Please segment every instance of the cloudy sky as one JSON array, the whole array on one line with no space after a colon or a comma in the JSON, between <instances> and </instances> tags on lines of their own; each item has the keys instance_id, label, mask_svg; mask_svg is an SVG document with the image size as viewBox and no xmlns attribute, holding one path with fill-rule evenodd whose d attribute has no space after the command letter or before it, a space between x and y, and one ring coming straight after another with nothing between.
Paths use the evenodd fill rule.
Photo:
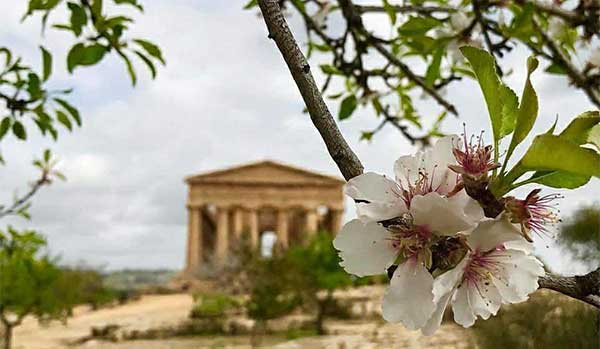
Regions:
<instances>
[{"instance_id":1,"label":"cloudy sky","mask_svg":"<svg viewBox=\"0 0 600 349\"><path fill-rule=\"evenodd\" d=\"M111 57L96 67L79 70L73 78L65 72L64 59L70 38L67 34L50 31L42 38L37 20L20 21L26 1L0 1L0 46L6 45L35 65L39 60L38 44L43 44L55 53L55 86L76 88L73 97L83 114L84 126L71 134L63 131L57 143L41 138L31 129L31 140L26 143L9 140L2 141L2 152L7 162L0 170L0 201L9 202L15 190L25 192L27 182L37 174L29 163L48 146L61 158L61 168L69 180L43 189L34 202L31 222L13 218L2 223L38 229L47 236L52 253L60 254L66 263L84 262L113 269L127 267L152 268L160 267L179 268L183 265L186 234L185 186L182 178L188 175L217 168L268 158L330 174L339 174L307 116L301 112L303 107L299 94L277 50L268 37L263 22L255 13L241 10L245 1L147 0L145 16L138 16L133 35L150 38L159 43L165 53L168 67L160 69L158 77L153 82L140 64L140 81L136 88L131 87L121 62ZM414 150L393 128L386 129L370 143L359 142L360 131L375 128L377 121L370 111L360 110L351 119L339 125L367 169L390 174L396 157ZM573 115L592 108L583 94L568 87L564 80L539 74L533 79L541 101L540 117L536 130L545 130L558 114L561 127ZM474 133L487 128L486 110L474 81L465 81L455 85L446 93L462 113L461 121L448 119L444 127L445 132L461 132L463 120ZM555 269L570 274L585 271L586 267L571 262L548 238L537 243L538 253ZM595 178L588 187L571 192L560 205L565 216L579 205L591 202L599 194L600 182ZM507 82L519 92L523 82L526 53L517 49L508 59L506 66L514 70ZM428 116L440 112L431 100L422 100L419 107ZM385 17L368 18L369 27L385 31ZM289 18L296 33L303 33L296 15ZM349 202L345 219L351 219L355 212ZM61 21L59 13L50 23ZM329 103L334 113L337 107Z\"/></svg>"}]
</instances>

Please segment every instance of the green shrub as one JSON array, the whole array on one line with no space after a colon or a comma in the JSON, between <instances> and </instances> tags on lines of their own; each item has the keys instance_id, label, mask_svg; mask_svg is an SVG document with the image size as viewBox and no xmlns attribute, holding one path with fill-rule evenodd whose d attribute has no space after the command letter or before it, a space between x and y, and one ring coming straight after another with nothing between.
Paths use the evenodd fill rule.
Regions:
<instances>
[{"instance_id":1,"label":"green shrub","mask_svg":"<svg viewBox=\"0 0 600 349\"><path fill-rule=\"evenodd\" d=\"M226 314L227 310L233 309L240 306L236 300L228 295L219 293L211 293L207 294L195 295L195 304L190 314L190 318L197 318L220 317Z\"/></svg>"},{"instance_id":2,"label":"green shrub","mask_svg":"<svg viewBox=\"0 0 600 349\"><path fill-rule=\"evenodd\" d=\"M547 291L539 291L532 295L531 299L523 303L503 307L497 316L485 321L478 321L472 329L472 333L476 344L482 349L562 349L566 348L589 349L600 349L600 312L593 307L558 294Z\"/></svg>"}]
</instances>

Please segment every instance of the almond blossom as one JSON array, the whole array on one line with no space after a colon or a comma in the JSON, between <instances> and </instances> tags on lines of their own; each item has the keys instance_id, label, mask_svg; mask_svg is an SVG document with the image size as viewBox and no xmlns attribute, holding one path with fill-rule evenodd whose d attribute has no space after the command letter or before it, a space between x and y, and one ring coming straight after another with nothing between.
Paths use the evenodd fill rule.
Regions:
<instances>
[{"instance_id":1,"label":"almond blossom","mask_svg":"<svg viewBox=\"0 0 600 349\"><path fill-rule=\"evenodd\" d=\"M511 223L504 214L497 218L484 220L471 232L466 239L470 251L455 268L446 272L435 279L433 289L435 308L431 317L421 330L426 335L433 334L440 326L445 308L451 303L453 309L455 321L465 327L471 327L479 316L484 319L496 314L502 304L517 303L527 300L529 294L538 288L538 278L545 274L542 264L538 259L531 255L532 245L523 238L517 226Z\"/></svg>"},{"instance_id":2,"label":"almond blossom","mask_svg":"<svg viewBox=\"0 0 600 349\"><path fill-rule=\"evenodd\" d=\"M398 259L401 263L394 272L383 302L383 317L389 322L400 322L409 329L420 329L431 316L435 306L433 299L433 277L428 269L432 264L432 248L439 240L473 228L483 217L482 208L459 187L460 176L447 167L457 163L452 152L459 137L449 136L441 139L429 150L419 152L413 156L401 156L395 163L396 181L370 171L353 179L346 184L345 193L356 201L358 218L347 223L342 229L334 241L334 247L340 251L341 264L347 272L360 276L383 274Z\"/></svg>"}]
</instances>

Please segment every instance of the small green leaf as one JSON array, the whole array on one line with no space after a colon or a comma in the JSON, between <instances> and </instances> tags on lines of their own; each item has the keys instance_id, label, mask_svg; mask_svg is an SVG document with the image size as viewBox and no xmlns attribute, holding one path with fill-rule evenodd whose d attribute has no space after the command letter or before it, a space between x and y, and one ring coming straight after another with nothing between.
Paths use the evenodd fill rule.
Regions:
<instances>
[{"instance_id":1,"label":"small green leaf","mask_svg":"<svg viewBox=\"0 0 600 349\"><path fill-rule=\"evenodd\" d=\"M37 99L41 97L43 93L41 89L41 82L37 74L33 73L29 73L28 76L28 81L27 90L30 96L33 100Z\"/></svg>"},{"instance_id":2,"label":"small green leaf","mask_svg":"<svg viewBox=\"0 0 600 349\"><path fill-rule=\"evenodd\" d=\"M355 96L354 95L350 95L345 98L341 102L339 111L338 116L339 120L343 120L349 118L357 107L357 100Z\"/></svg>"},{"instance_id":3,"label":"small green leaf","mask_svg":"<svg viewBox=\"0 0 600 349\"><path fill-rule=\"evenodd\" d=\"M6 116L2 121L0 124L0 140L5 136L9 129L12 123L12 119L8 116Z\"/></svg>"},{"instance_id":4,"label":"small green leaf","mask_svg":"<svg viewBox=\"0 0 600 349\"><path fill-rule=\"evenodd\" d=\"M360 133L362 134L361 135L360 140L362 140L371 141L374 134L373 132L369 131L364 131Z\"/></svg>"},{"instance_id":5,"label":"small green leaf","mask_svg":"<svg viewBox=\"0 0 600 349\"><path fill-rule=\"evenodd\" d=\"M48 163L50 159L51 155L51 151L48 149L47 148L44 152L43 157L45 162Z\"/></svg>"},{"instance_id":6,"label":"small green leaf","mask_svg":"<svg viewBox=\"0 0 600 349\"><path fill-rule=\"evenodd\" d=\"M561 132L559 136L564 139L566 139L579 145L584 144L590 142L589 136L593 128L600 123L600 112L596 111L588 111L581 114L571 121L571 123Z\"/></svg>"},{"instance_id":7,"label":"small green leaf","mask_svg":"<svg viewBox=\"0 0 600 349\"><path fill-rule=\"evenodd\" d=\"M93 15L96 17L96 21L97 21L101 20L102 16L102 14L103 0L92 0L91 10Z\"/></svg>"},{"instance_id":8,"label":"small green leaf","mask_svg":"<svg viewBox=\"0 0 600 349\"><path fill-rule=\"evenodd\" d=\"M522 166L524 170L535 171L562 171L584 176L600 176L600 154L591 149L580 147L575 143L561 137L562 136L548 135L544 134L536 137L528 150L517 166Z\"/></svg>"},{"instance_id":9,"label":"small green leaf","mask_svg":"<svg viewBox=\"0 0 600 349\"><path fill-rule=\"evenodd\" d=\"M107 51L106 47L100 44L93 44L89 46L85 46L83 43L78 43L72 47L68 54L67 59L67 65L68 71L72 73L75 67L80 66L88 66L93 65L99 62L103 58Z\"/></svg>"},{"instance_id":10,"label":"small green leaf","mask_svg":"<svg viewBox=\"0 0 600 349\"><path fill-rule=\"evenodd\" d=\"M83 26L87 23L87 15L84 9L79 5L72 2L68 2L68 7L71 12L70 20L71 28L73 32L77 36L81 36Z\"/></svg>"},{"instance_id":11,"label":"small green leaf","mask_svg":"<svg viewBox=\"0 0 600 349\"><path fill-rule=\"evenodd\" d=\"M521 102L516 113L516 122L513 135L505 157L505 163L507 162L517 145L519 145L527 136L531 130L534 124L538 114L538 100L536 92L531 83L531 74L536 70L539 63L537 59L533 56L528 58L528 71L526 80L522 95Z\"/></svg>"},{"instance_id":12,"label":"small green leaf","mask_svg":"<svg viewBox=\"0 0 600 349\"><path fill-rule=\"evenodd\" d=\"M544 71L550 74L562 75L566 75L567 73L567 71L562 67L554 63L550 64Z\"/></svg>"},{"instance_id":13,"label":"small green leaf","mask_svg":"<svg viewBox=\"0 0 600 349\"><path fill-rule=\"evenodd\" d=\"M330 75L343 75L343 73L335 67L331 65L327 64L322 64L319 66L323 73Z\"/></svg>"},{"instance_id":14,"label":"small green leaf","mask_svg":"<svg viewBox=\"0 0 600 349\"><path fill-rule=\"evenodd\" d=\"M133 52L144 62L151 72L151 75L153 79L156 77L156 69L154 66L154 65L150 59L145 56L140 52L136 50Z\"/></svg>"},{"instance_id":15,"label":"small green leaf","mask_svg":"<svg viewBox=\"0 0 600 349\"><path fill-rule=\"evenodd\" d=\"M431 64L429 66L426 72L425 79L425 84L430 87L434 85L435 80L439 78L440 74L440 70L441 60L446 48L440 47L434 53Z\"/></svg>"},{"instance_id":16,"label":"small green leaf","mask_svg":"<svg viewBox=\"0 0 600 349\"><path fill-rule=\"evenodd\" d=\"M27 137L25 129L23 125L20 121L15 121L12 126L12 130L14 135L18 138L22 140L26 140Z\"/></svg>"},{"instance_id":17,"label":"small green leaf","mask_svg":"<svg viewBox=\"0 0 600 349\"><path fill-rule=\"evenodd\" d=\"M123 53L120 53L120 55L125 63L129 76L130 74L131 81L133 86L135 86L137 82L137 77L133 66L128 56Z\"/></svg>"},{"instance_id":18,"label":"small green leaf","mask_svg":"<svg viewBox=\"0 0 600 349\"><path fill-rule=\"evenodd\" d=\"M388 0L383 0L383 7L385 11L388 15L390 19L392 25L395 25L397 19L397 15L395 10L393 6L390 4Z\"/></svg>"},{"instance_id":19,"label":"small green leaf","mask_svg":"<svg viewBox=\"0 0 600 349\"><path fill-rule=\"evenodd\" d=\"M258 5L258 1L256 0L251 0L247 2L243 7L244 10L250 9Z\"/></svg>"},{"instance_id":20,"label":"small green leaf","mask_svg":"<svg viewBox=\"0 0 600 349\"><path fill-rule=\"evenodd\" d=\"M49 51L47 51L43 46L39 46L42 52L42 56L43 76L43 80L46 81L51 74L52 70L52 56Z\"/></svg>"},{"instance_id":21,"label":"small green leaf","mask_svg":"<svg viewBox=\"0 0 600 349\"><path fill-rule=\"evenodd\" d=\"M137 2L137 0L114 0L115 4L119 4L117 5L123 4L127 4L131 5L135 7L140 11L143 12L144 9L142 5Z\"/></svg>"},{"instance_id":22,"label":"small green leaf","mask_svg":"<svg viewBox=\"0 0 600 349\"><path fill-rule=\"evenodd\" d=\"M157 59L164 65L166 64L161 51L159 47L153 43L149 41L141 39L134 39L133 41L143 48L149 55Z\"/></svg>"},{"instance_id":23,"label":"small green leaf","mask_svg":"<svg viewBox=\"0 0 600 349\"><path fill-rule=\"evenodd\" d=\"M70 131L72 131L72 125L67 115L63 112L59 110L57 110L56 113L57 120L62 124Z\"/></svg>"},{"instance_id":24,"label":"small green leaf","mask_svg":"<svg viewBox=\"0 0 600 349\"><path fill-rule=\"evenodd\" d=\"M81 118L78 110L70 104L67 101L60 98L54 98L54 102L55 101L68 111L72 118L74 119L78 126L81 126Z\"/></svg>"},{"instance_id":25,"label":"small green leaf","mask_svg":"<svg viewBox=\"0 0 600 349\"><path fill-rule=\"evenodd\" d=\"M434 18L430 17L410 17L407 21L402 24L398 29L398 33L402 36L423 36L430 30L440 25L443 23Z\"/></svg>"}]
</instances>

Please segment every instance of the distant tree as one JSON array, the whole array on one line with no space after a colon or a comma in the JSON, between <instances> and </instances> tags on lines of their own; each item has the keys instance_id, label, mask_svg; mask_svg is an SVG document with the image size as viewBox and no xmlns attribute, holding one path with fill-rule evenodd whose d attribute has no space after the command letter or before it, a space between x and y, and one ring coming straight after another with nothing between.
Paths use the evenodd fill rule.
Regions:
<instances>
[{"instance_id":1,"label":"distant tree","mask_svg":"<svg viewBox=\"0 0 600 349\"><path fill-rule=\"evenodd\" d=\"M247 274L250 287L249 295L249 299L246 304L247 315L255 321L252 339L253 344L257 344L260 335L265 331L266 321L272 319L280 317L289 313L297 306L301 303L301 299L298 295L298 285L293 283L296 272L290 268L290 265L284 256L276 252L271 258L262 258L257 254L249 261L245 270Z\"/></svg>"},{"instance_id":2,"label":"distant tree","mask_svg":"<svg viewBox=\"0 0 600 349\"><path fill-rule=\"evenodd\" d=\"M298 285L296 289L307 303L315 305L317 310L315 325L318 334L324 334L323 323L325 315L334 302L333 295L333 290L352 284L352 279L339 265L339 258L337 252L333 247L332 242L332 235L327 232L320 232L311 238L307 246L299 245L292 247L287 251L286 256L291 270L289 272L294 279L294 284Z\"/></svg>"},{"instance_id":3,"label":"distant tree","mask_svg":"<svg viewBox=\"0 0 600 349\"><path fill-rule=\"evenodd\" d=\"M42 250L45 245L45 241L42 236L33 231L27 231L19 232L9 226L6 232L0 231L0 320L4 326L3 343L3 349L11 349L13 327L19 326L24 318L29 315L35 316L38 320L43 321L54 319L66 319L72 307L72 298L64 296L61 291L65 285L61 283L61 271L53 259L46 255L42 255Z\"/></svg>"},{"instance_id":4,"label":"distant tree","mask_svg":"<svg viewBox=\"0 0 600 349\"><path fill-rule=\"evenodd\" d=\"M575 255L586 263L600 265L600 205L596 204L589 206L581 207L561 226L558 237L558 241L576 254Z\"/></svg>"}]
</instances>

